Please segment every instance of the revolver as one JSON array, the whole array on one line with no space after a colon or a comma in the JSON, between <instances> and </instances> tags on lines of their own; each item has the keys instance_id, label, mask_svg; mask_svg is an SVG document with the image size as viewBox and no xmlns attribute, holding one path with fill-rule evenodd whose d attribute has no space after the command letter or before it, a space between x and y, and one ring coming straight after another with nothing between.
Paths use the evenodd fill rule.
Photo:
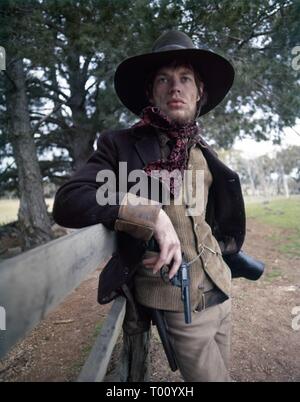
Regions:
<instances>
[{"instance_id":1,"label":"revolver","mask_svg":"<svg viewBox=\"0 0 300 402\"><path fill-rule=\"evenodd\" d=\"M185 323L190 324L192 320L191 317L191 313L190 290L190 281L189 268L190 264L186 262L184 257L184 253L182 253L182 261L180 266L177 272L174 276L170 281L173 286L181 287L181 298L184 305L184 309ZM148 250L159 252L160 250L156 241L153 236L148 243ZM168 274L168 269L166 265L164 270L164 266L160 271L162 279L166 282L169 281Z\"/></svg>"},{"instance_id":2,"label":"revolver","mask_svg":"<svg viewBox=\"0 0 300 402\"><path fill-rule=\"evenodd\" d=\"M180 266L177 272L174 276L170 281L174 287L175 286L182 288L181 289L181 298L183 302L184 306L184 310L185 322L186 324L190 324L192 320L191 319L191 313L190 290L190 283L189 264L185 261L184 256L183 254L182 256L182 261Z\"/></svg>"}]
</instances>

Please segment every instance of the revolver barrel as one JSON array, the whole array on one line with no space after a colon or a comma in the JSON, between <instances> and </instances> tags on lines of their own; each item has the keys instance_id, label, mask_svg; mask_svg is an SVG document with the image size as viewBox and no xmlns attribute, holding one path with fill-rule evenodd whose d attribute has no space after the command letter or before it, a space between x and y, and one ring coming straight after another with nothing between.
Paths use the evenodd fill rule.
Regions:
<instances>
[{"instance_id":1,"label":"revolver barrel","mask_svg":"<svg viewBox=\"0 0 300 402\"><path fill-rule=\"evenodd\" d=\"M184 306L184 309L185 323L190 324L191 322L191 313L190 290L190 283L189 268L187 263L182 258L182 262L180 267L175 276L171 279L171 283L175 286L177 286L181 288L181 298L183 302Z\"/></svg>"}]
</instances>

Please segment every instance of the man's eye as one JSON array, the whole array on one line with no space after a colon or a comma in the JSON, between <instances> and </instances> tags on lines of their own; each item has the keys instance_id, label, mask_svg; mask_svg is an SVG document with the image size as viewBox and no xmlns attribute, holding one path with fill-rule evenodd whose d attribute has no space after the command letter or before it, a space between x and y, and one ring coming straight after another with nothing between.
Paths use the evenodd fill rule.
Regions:
<instances>
[{"instance_id":1,"label":"man's eye","mask_svg":"<svg viewBox=\"0 0 300 402\"><path fill-rule=\"evenodd\" d=\"M188 76L184 76L181 78L183 82L185 82L190 80L192 79Z\"/></svg>"},{"instance_id":2,"label":"man's eye","mask_svg":"<svg viewBox=\"0 0 300 402\"><path fill-rule=\"evenodd\" d=\"M156 80L160 83L166 83L167 82L167 78L165 77L160 77Z\"/></svg>"}]
</instances>

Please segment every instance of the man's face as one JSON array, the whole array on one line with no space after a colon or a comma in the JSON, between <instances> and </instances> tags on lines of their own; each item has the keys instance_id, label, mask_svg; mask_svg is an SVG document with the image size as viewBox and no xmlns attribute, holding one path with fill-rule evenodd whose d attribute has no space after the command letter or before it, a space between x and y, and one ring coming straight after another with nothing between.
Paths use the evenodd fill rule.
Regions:
<instances>
[{"instance_id":1,"label":"man's face","mask_svg":"<svg viewBox=\"0 0 300 402\"><path fill-rule=\"evenodd\" d=\"M203 84L200 82L200 88L197 87L193 70L184 66L177 67L164 67L158 70L154 78L152 98L149 99L153 105L160 108L161 111L168 116L171 121L181 124L185 124L194 121L196 115L197 103L199 101L203 91Z\"/></svg>"}]
</instances>

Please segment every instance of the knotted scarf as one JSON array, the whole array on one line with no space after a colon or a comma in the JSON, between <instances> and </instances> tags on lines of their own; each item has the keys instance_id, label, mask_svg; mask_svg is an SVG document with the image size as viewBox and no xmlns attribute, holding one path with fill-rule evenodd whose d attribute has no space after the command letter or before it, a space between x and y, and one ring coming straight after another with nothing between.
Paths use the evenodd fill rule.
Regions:
<instances>
[{"instance_id":1,"label":"knotted scarf","mask_svg":"<svg viewBox=\"0 0 300 402\"><path fill-rule=\"evenodd\" d=\"M179 172L181 173L170 177L170 180L165 180L162 174L160 178L169 188L170 193L175 197L179 194L181 183L181 179L187 166L188 158L188 147L194 143L198 142L200 137L198 125L195 121L184 125L173 122L156 107L148 106L142 111L141 121L135 125L138 126L150 125L164 133L175 143L167 159L162 159L151 162L144 167L144 171L150 176L155 172L167 171L168 172Z\"/></svg>"}]
</instances>

